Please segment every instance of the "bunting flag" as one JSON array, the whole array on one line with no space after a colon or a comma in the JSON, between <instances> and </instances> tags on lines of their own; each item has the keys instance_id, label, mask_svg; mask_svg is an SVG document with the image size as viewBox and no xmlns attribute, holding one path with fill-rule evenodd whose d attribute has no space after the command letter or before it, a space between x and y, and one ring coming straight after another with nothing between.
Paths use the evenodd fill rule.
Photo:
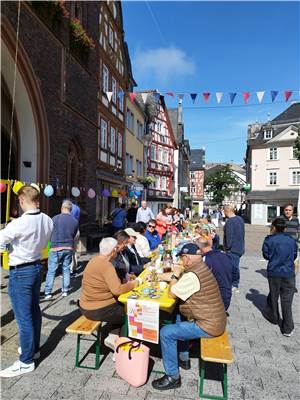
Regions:
<instances>
[{"instance_id":1,"label":"bunting flag","mask_svg":"<svg viewBox=\"0 0 300 400\"><path fill-rule=\"evenodd\" d=\"M174 93L172 92L167 92L166 94L171 97L174 97Z\"/></svg>"},{"instance_id":2,"label":"bunting flag","mask_svg":"<svg viewBox=\"0 0 300 400\"><path fill-rule=\"evenodd\" d=\"M124 92L125 91L121 90L119 92L118 90L117 96L118 96L120 100L122 100L124 96Z\"/></svg>"},{"instance_id":3,"label":"bunting flag","mask_svg":"<svg viewBox=\"0 0 300 400\"><path fill-rule=\"evenodd\" d=\"M286 103L288 101L291 96L293 92L291 91L286 91L284 92Z\"/></svg>"},{"instance_id":4,"label":"bunting flag","mask_svg":"<svg viewBox=\"0 0 300 400\"><path fill-rule=\"evenodd\" d=\"M210 96L210 92L204 92L203 95L205 102L208 102Z\"/></svg>"},{"instance_id":5,"label":"bunting flag","mask_svg":"<svg viewBox=\"0 0 300 400\"><path fill-rule=\"evenodd\" d=\"M236 92L232 92L234 93L229 93L230 101L232 105L234 101L237 94Z\"/></svg>"},{"instance_id":6,"label":"bunting flag","mask_svg":"<svg viewBox=\"0 0 300 400\"><path fill-rule=\"evenodd\" d=\"M146 103L148 95L148 93L141 93L141 96L144 103Z\"/></svg>"},{"instance_id":7,"label":"bunting flag","mask_svg":"<svg viewBox=\"0 0 300 400\"><path fill-rule=\"evenodd\" d=\"M256 93L259 103L261 103L263 99L265 92L266 91L260 91L256 92Z\"/></svg>"},{"instance_id":8,"label":"bunting flag","mask_svg":"<svg viewBox=\"0 0 300 400\"><path fill-rule=\"evenodd\" d=\"M107 91L106 94L107 97L109 102L110 102L112 98L113 92L111 92Z\"/></svg>"},{"instance_id":9,"label":"bunting flag","mask_svg":"<svg viewBox=\"0 0 300 400\"><path fill-rule=\"evenodd\" d=\"M223 93L221 92L216 92L216 97L218 105L220 103L223 96Z\"/></svg>"},{"instance_id":10,"label":"bunting flag","mask_svg":"<svg viewBox=\"0 0 300 400\"><path fill-rule=\"evenodd\" d=\"M271 91L271 97L272 103L273 103L278 94L278 91Z\"/></svg>"},{"instance_id":11,"label":"bunting flag","mask_svg":"<svg viewBox=\"0 0 300 400\"><path fill-rule=\"evenodd\" d=\"M250 92L244 92L243 94L244 102L246 105L250 97Z\"/></svg>"},{"instance_id":12,"label":"bunting flag","mask_svg":"<svg viewBox=\"0 0 300 400\"><path fill-rule=\"evenodd\" d=\"M197 97L197 93L190 93L191 98L193 102L194 104Z\"/></svg>"},{"instance_id":13,"label":"bunting flag","mask_svg":"<svg viewBox=\"0 0 300 400\"><path fill-rule=\"evenodd\" d=\"M178 94L178 98L181 100L183 100L183 99L185 95L186 94Z\"/></svg>"},{"instance_id":14,"label":"bunting flag","mask_svg":"<svg viewBox=\"0 0 300 400\"><path fill-rule=\"evenodd\" d=\"M138 93L132 92L129 93L130 101L133 103L137 94Z\"/></svg>"}]
</instances>

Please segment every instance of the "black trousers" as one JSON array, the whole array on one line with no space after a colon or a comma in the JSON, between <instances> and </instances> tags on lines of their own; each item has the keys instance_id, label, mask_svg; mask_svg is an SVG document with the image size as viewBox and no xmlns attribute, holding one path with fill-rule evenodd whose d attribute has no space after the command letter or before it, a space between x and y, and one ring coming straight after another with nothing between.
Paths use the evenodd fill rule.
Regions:
<instances>
[{"instance_id":1,"label":"black trousers","mask_svg":"<svg viewBox=\"0 0 300 400\"><path fill-rule=\"evenodd\" d=\"M115 303L99 309L91 310L86 310L80 307L82 314L87 318L92 320L99 321L108 322L105 330L109 332L117 329L119 335L124 336L126 331L125 328L125 319L126 315L125 311L124 306L119 303Z\"/></svg>"},{"instance_id":2,"label":"black trousers","mask_svg":"<svg viewBox=\"0 0 300 400\"><path fill-rule=\"evenodd\" d=\"M292 303L294 294L297 290L295 284L295 277L291 278L268 277L269 289L269 293L267 299L267 304L266 309L264 313L266 317L271 323L278 324L280 323L280 317L278 303L279 297L280 297L282 316L282 323L281 327L282 333L290 333L294 328L294 324L292 314Z\"/></svg>"}]
</instances>

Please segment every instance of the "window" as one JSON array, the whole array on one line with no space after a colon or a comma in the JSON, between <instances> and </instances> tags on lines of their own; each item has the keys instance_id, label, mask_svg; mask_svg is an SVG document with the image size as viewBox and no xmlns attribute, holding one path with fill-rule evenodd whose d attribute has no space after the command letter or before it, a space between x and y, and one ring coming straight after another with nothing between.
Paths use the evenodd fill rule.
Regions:
<instances>
[{"instance_id":1,"label":"window","mask_svg":"<svg viewBox=\"0 0 300 400\"><path fill-rule=\"evenodd\" d=\"M112 127L111 126L110 137L110 151L113 153L115 153L116 149L116 132L114 128Z\"/></svg>"},{"instance_id":2,"label":"window","mask_svg":"<svg viewBox=\"0 0 300 400\"><path fill-rule=\"evenodd\" d=\"M291 184L294 185L300 185L300 169L294 169L296 170L291 170Z\"/></svg>"},{"instance_id":3,"label":"window","mask_svg":"<svg viewBox=\"0 0 300 400\"><path fill-rule=\"evenodd\" d=\"M110 24L109 27L109 43L112 48L114 47L114 33L112 28Z\"/></svg>"},{"instance_id":4,"label":"window","mask_svg":"<svg viewBox=\"0 0 300 400\"><path fill-rule=\"evenodd\" d=\"M101 148L106 149L107 149L107 122L103 119L101 119L101 140L100 144Z\"/></svg>"},{"instance_id":5,"label":"window","mask_svg":"<svg viewBox=\"0 0 300 400\"><path fill-rule=\"evenodd\" d=\"M156 176L155 179L155 188L159 190L161 189L160 178L160 176Z\"/></svg>"},{"instance_id":6,"label":"window","mask_svg":"<svg viewBox=\"0 0 300 400\"><path fill-rule=\"evenodd\" d=\"M118 132L118 157L121 158L122 158L123 154L123 149L122 136L120 132Z\"/></svg>"},{"instance_id":7,"label":"window","mask_svg":"<svg viewBox=\"0 0 300 400\"><path fill-rule=\"evenodd\" d=\"M142 162L138 160L136 160L136 174L137 176L141 176L143 175L142 170Z\"/></svg>"},{"instance_id":8,"label":"window","mask_svg":"<svg viewBox=\"0 0 300 400\"><path fill-rule=\"evenodd\" d=\"M297 157L296 156L297 152L297 148L298 147L294 146L292 148L292 159L296 159Z\"/></svg>"},{"instance_id":9,"label":"window","mask_svg":"<svg viewBox=\"0 0 300 400\"><path fill-rule=\"evenodd\" d=\"M265 140L273 138L272 137L272 129L268 128L270 129L265 129L264 132L264 138Z\"/></svg>"},{"instance_id":10,"label":"window","mask_svg":"<svg viewBox=\"0 0 300 400\"><path fill-rule=\"evenodd\" d=\"M115 104L117 103L117 83L115 78L113 76L112 78L112 90L113 94L112 95L112 99Z\"/></svg>"},{"instance_id":11,"label":"window","mask_svg":"<svg viewBox=\"0 0 300 400\"><path fill-rule=\"evenodd\" d=\"M155 160L156 158L156 154L155 156L156 151L154 150L156 150L154 145L151 145L151 155L150 155L152 160Z\"/></svg>"},{"instance_id":12,"label":"window","mask_svg":"<svg viewBox=\"0 0 300 400\"><path fill-rule=\"evenodd\" d=\"M132 175L133 171L133 156L127 153L126 154L126 167L125 165L126 170L126 174L128 175Z\"/></svg>"},{"instance_id":13,"label":"window","mask_svg":"<svg viewBox=\"0 0 300 400\"><path fill-rule=\"evenodd\" d=\"M137 137L138 139L142 139L143 135L144 127L142 123L138 120L137 121Z\"/></svg>"},{"instance_id":14,"label":"window","mask_svg":"<svg viewBox=\"0 0 300 400\"><path fill-rule=\"evenodd\" d=\"M268 184L271 185L277 185L278 183L278 175L277 171L269 171L268 174Z\"/></svg>"},{"instance_id":15,"label":"window","mask_svg":"<svg viewBox=\"0 0 300 400\"><path fill-rule=\"evenodd\" d=\"M166 190L167 189L166 182L166 177L161 177L161 188L162 190Z\"/></svg>"},{"instance_id":16,"label":"window","mask_svg":"<svg viewBox=\"0 0 300 400\"><path fill-rule=\"evenodd\" d=\"M162 149L160 148L158 148L157 156L157 160L158 162L162 162Z\"/></svg>"},{"instance_id":17,"label":"window","mask_svg":"<svg viewBox=\"0 0 300 400\"><path fill-rule=\"evenodd\" d=\"M119 96L118 94L119 102L119 109L122 113L123 111L123 107L124 97L124 93L122 96L123 91L121 87L119 87Z\"/></svg>"},{"instance_id":18,"label":"window","mask_svg":"<svg viewBox=\"0 0 300 400\"><path fill-rule=\"evenodd\" d=\"M191 172L190 174L190 178L193 179L195 179L195 175L194 172Z\"/></svg>"},{"instance_id":19,"label":"window","mask_svg":"<svg viewBox=\"0 0 300 400\"><path fill-rule=\"evenodd\" d=\"M278 158L277 148L270 148L269 151L269 160L277 160Z\"/></svg>"},{"instance_id":20,"label":"window","mask_svg":"<svg viewBox=\"0 0 300 400\"><path fill-rule=\"evenodd\" d=\"M108 69L105 64L103 64L102 71L102 91L106 93L107 92L109 91L109 73Z\"/></svg>"},{"instance_id":21,"label":"window","mask_svg":"<svg viewBox=\"0 0 300 400\"><path fill-rule=\"evenodd\" d=\"M168 151L164 150L163 153L163 157L162 161L164 164L168 164Z\"/></svg>"},{"instance_id":22,"label":"window","mask_svg":"<svg viewBox=\"0 0 300 400\"><path fill-rule=\"evenodd\" d=\"M156 128L159 133L161 132L162 124L161 122L157 122Z\"/></svg>"},{"instance_id":23,"label":"window","mask_svg":"<svg viewBox=\"0 0 300 400\"><path fill-rule=\"evenodd\" d=\"M128 129L132 132L134 132L134 116L132 112L127 108L126 113L126 125L127 129Z\"/></svg>"}]
</instances>

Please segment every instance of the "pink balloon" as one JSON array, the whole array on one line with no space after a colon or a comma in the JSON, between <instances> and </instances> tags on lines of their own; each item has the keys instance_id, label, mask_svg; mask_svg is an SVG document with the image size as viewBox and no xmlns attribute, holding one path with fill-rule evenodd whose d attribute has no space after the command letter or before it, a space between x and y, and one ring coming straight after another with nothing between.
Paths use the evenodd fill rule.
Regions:
<instances>
[{"instance_id":1,"label":"pink balloon","mask_svg":"<svg viewBox=\"0 0 300 400\"><path fill-rule=\"evenodd\" d=\"M6 191L6 184L2 183L0 183L0 193L2 193Z\"/></svg>"},{"instance_id":2,"label":"pink balloon","mask_svg":"<svg viewBox=\"0 0 300 400\"><path fill-rule=\"evenodd\" d=\"M91 188L89 189L87 194L90 199L93 199L96 195L95 191Z\"/></svg>"}]
</instances>

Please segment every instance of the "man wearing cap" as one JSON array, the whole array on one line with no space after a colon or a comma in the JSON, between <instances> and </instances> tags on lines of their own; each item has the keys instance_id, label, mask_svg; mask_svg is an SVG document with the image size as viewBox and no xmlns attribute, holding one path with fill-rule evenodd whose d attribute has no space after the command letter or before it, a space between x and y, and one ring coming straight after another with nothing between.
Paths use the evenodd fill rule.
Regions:
<instances>
[{"instance_id":1,"label":"man wearing cap","mask_svg":"<svg viewBox=\"0 0 300 400\"><path fill-rule=\"evenodd\" d=\"M197 339L203 337L209 338L218 336L224 333L226 325L226 317L224 305L221 297L217 281L210 270L203 261L199 251L199 247L191 242L183 246L179 254L181 257L183 265L183 272L180 266L174 266L174 272L167 274L162 274L158 275L159 278L170 282L170 296L180 298L179 310L181 315L177 314L176 324L167 325L162 328L160 332L160 339L163 363L166 374L162 377L153 381L152 386L156 389L161 390L165 390L177 388L181 386L181 380L179 370L179 366L184 369L190 369L190 364L188 348L189 340ZM178 360L177 346L178 344L179 358Z\"/></svg>"},{"instance_id":2,"label":"man wearing cap","mask_svg":"<svg viewBox=\"0 0 300 400\"><path fill-rule=\"evenodd\" d=\"M39 304L41 280L41 264L40 262L41 250L45 248L50 238L53 227L52 219L39 210L39 194L38 189L32 186L26 185L19 188L18 193L19 204L23 212L22 216L9 223L6 228L0 231L0 248L10 245L11 250L9 256L10 267L9 276L9 288L8 290L14 314L19 330L19 336L20 344L19 351L20 357L12 366L0 371L0 377L15 377L25 373L32 372L35 368L34 360L39 357L39 351L42 317Z\"/></svg>"}]
</instances>

